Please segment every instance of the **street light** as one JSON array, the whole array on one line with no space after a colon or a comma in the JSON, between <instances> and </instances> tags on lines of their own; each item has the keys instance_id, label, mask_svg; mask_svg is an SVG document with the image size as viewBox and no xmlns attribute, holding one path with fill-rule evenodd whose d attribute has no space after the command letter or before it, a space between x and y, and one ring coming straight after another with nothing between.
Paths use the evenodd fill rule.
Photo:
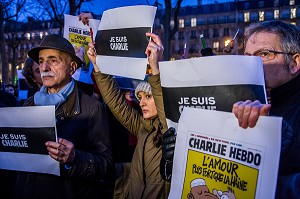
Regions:
<instances>
[{"instance_id":1,"label":"street light","mask_svg":"<svg viewBox=\"0 0 300 199\"><path fill-rule=\"evenodd\" d=\"M224 44L226 48L227 45L228 46L231 41L232 40L229 39L225 40Z\"/></svg>"}]
</instances>

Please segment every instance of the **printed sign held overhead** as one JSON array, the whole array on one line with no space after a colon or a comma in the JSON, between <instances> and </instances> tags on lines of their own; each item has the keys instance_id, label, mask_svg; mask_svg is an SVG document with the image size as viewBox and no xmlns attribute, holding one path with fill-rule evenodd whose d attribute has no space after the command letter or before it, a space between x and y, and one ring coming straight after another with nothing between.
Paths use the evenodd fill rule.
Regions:
<instances>
[{"instance_id":1,"label":"printed sign held overhead","mask_svg":"<svg viewBox=\"0 0 300 199\"><path fill-rule=\"evenodd\" d=\"M82 66L76 70L74 74L73 73L73 78L78 81L89 84L93 84L93 82L91 78L91 74L93 67L93 65L91 64L86 52L87 52L89 47L90 46L87 45L93 41L95 36L92 34L91 30L95 29L96 31L99 25L100 21L101 20L91 19L89 21L89 26L84 25L80 20L79 22L79 18L78 16L66 15L65 13L64 18L64 36L73 46L76 54L83 62Z\"/></svg>"},{"instance_id":2,"label":"printed sign held overhead","mask_svg":"<svg viewBox=\"0 0 300 199\"><path fill-rule=\"evenodd\" d=\"M96 49L97 55L96 62L102 72L108 74L144 80L147 66L147 58L145 54L145 50L148 44L148 40L146 36L146 31L151 33L157 7L141 5L139 6L131 6L111 9L104 12L98 29L95 41L96 43Z\"/></svg>"}]
</instances>

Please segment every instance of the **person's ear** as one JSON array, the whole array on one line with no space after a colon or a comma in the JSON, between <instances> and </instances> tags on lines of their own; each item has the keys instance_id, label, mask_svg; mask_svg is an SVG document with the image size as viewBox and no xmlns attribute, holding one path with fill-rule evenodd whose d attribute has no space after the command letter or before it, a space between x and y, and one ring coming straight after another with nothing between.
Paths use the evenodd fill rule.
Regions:
<instances>
[{"instance_id":1,"label":"person's ear","mask_svg":"<svg viewBox=\"0 0 300 199\"><path fill-rule=\"evenodd\" d=\"M292 64L290 67L290 73L293 75L299 73L300 69L300 55L299 53L295 53L297 54L293 55L293 59Z\"/></svg>"},{"instance_id":2,"label":"person's ear","mask_svg":"<svg viewBox=\"0 0 300 199\"><path fill-rule=\"evenodd\" d=\"M70 73L71 71L71 76L74 74L77 68L77 63L74 61L73 60L70 64L71 68Z\"/></svg>"}]
</instances>

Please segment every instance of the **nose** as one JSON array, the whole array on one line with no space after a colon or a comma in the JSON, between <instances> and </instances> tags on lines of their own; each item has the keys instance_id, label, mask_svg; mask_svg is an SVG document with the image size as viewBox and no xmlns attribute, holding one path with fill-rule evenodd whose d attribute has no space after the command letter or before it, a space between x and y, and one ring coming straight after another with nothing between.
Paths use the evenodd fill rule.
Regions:
<instances>
[{"instance_id":1,"label":"nose","mask_svg":"<svg viewBox=\"0 0 300 199\"><path fill-rule=\"evenodd\" d=\"M142 107L146 105L145 97L142 97L140 101L140 107Z\"/></svg>"},{"instance_id":2,"label":"nose","mask_svg":"<svg viewBox=\"0 0 300 199\"><path fill-rule=\"evenodd\" d=\"M47 61L42 61L44 62L40 62L39 67L40 71L48 71L49 69L49 65Z\"/></svg>"}]
</instances>

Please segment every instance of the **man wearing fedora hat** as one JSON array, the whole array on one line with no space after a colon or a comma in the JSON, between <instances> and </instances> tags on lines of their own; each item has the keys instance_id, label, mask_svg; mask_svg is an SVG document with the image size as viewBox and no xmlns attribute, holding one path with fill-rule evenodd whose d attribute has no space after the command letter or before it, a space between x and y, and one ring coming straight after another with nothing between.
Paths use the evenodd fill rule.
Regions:
<instances>
[{"instance_id":1,"label":"man wearing fedora hat","mask_svg":"<svg viewBox=\"0 0 300 199\"><path fill-rule=\"evenodd\" d=\"M40 46L32 49L28 53L29 57L39 64L43 85L37 93L26 101L24 105L29 106L41 106L54 105L56 110L55 113L58 142L47 141L45 145L51 157L60 163L61 176L34 173L20 173L16 183L15 198L49 198L54 199L65 198L99 198L106 194L103 182L109 179L112 165L112 158L109 137L106 111L101 103L93 99L79 90L72 76L77 68L81 64L81 60L76 56L74 48L68 40L59 35L53 34L46 36L41 42Z\"/></svg>"}]
</instances>

